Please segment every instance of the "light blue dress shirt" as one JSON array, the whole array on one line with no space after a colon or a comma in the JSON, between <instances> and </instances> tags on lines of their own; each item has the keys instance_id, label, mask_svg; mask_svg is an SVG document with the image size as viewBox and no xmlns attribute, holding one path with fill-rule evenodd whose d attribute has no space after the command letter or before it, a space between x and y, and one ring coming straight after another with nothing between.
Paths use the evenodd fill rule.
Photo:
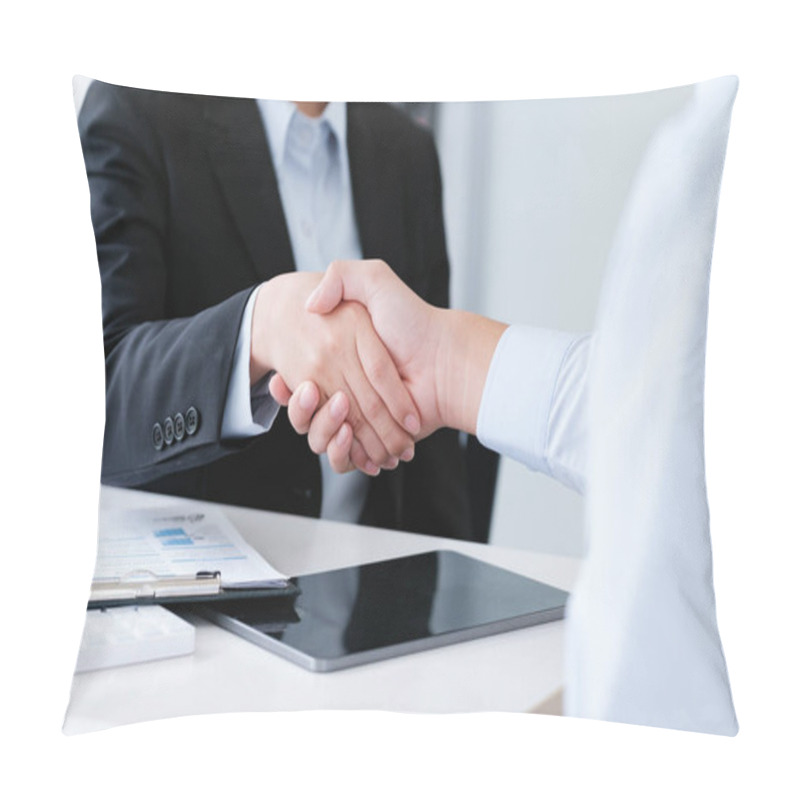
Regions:
<instances>
[{"instance_id":1,"label":"light blue dress shirt","mask_svg":"<svg viewBox=\"0 0 800 800\"><path fill-rule=\"evenodd\" d=\"M345 103L329 103L320 118L310 118L301 113L292 102L259 100L258 107L262 117L272 157L296 267L300 271L323 271L333 259L360 259L362 255L354 213L347 146ZM267 382L263 381L251 389L249 375L250 334L256 291L252 294L245 310L236 349L234 366L223 416L222 438L240 438L260 434L271 427L279 408L268 392ZM323 456L320 461L322 472L322 518L356 523L362 511L368 487L368 477L357 471L341 476L331 469L327 457Z\"/></svg>"},{"instance_id":2,"label":"light blue dress shirt","mask_svg":"<svg viewBox=\"0 0 800 800\"><path fill-rule=\"evenodd\" d=\"M580 493L585 492L586 454L587 443L586 416L588 367L591 347L591 335L580 335L523 325L511 325L504 332L494 352L482 394L477 423L477 437L484 446L524 464L532 470L546 474Z\"/></svg>"},{"instance_id":3,"label":"light blue dress shirt","mask_svg":"<svg viewBox=\"0 0 800 800\"><path fill-rule=\"evenodd\" d=\"M513 325L504 333L494 353L481 401L477 432L483 443L586 492L585 517L587 555L567 606L564 657L566 715L733 735L738 727L716 615L704 449L704 389L709 276L717 203L731 112L739 81L730 76L692 86L692 98L652 137L633 182L610 249L592 337L577 337Z\"/></svg>"}]
</instances>

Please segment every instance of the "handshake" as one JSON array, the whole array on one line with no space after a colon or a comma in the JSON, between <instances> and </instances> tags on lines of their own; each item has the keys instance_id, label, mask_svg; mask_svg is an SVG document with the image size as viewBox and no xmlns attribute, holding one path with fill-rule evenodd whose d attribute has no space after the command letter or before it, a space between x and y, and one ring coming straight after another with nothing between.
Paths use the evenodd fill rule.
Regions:
<instances>
[{"instance_id":1,"label":"handshake","mask_svg":"<svg viewBox=\"0 0 800 800\"><path fill-rule=\"evenodd\" d=\"M444 426L475 434L483 387L494 350L506 326L471 313L431 307L404 284L383 261L334 261L324 274L294 273L278 276L261 287L254 306L250 368L251 386L272 371L269 390L278 403L288 407L289 420L298 433L307 434L310 448L317 454L326 453L335 472L345 472L356 468L371 476L414 458L414 444Z\"/></svg>"}]
</instances>

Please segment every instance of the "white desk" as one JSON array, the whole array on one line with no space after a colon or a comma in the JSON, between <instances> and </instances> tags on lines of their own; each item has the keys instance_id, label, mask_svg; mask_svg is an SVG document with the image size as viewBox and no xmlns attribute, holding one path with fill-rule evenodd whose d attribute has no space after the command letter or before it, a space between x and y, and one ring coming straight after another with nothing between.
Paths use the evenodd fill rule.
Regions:
<instances>
[{"instance_id":1,"label":"white desk","mask_svg":"<svg viewBox=\"0 0 800 800\"><path fill-rule=\"evenodd\" d=\"M196 627L196 649L192 655L75 675L64 730L69 734L103 729L117 725L178 716L218 712L335 709L362 709L425 712L530 711L562 687L563 621L559 621L327 674L312 673L201 619L191 618ZM576 559L449 540L226 506L222 508L247 541L285 575L298 575L440 548L453 549L570 591L581 563ZM153 506L176 502L175 498L103 487L100 504L105 507Z\"/></svg>"}]
</instances>

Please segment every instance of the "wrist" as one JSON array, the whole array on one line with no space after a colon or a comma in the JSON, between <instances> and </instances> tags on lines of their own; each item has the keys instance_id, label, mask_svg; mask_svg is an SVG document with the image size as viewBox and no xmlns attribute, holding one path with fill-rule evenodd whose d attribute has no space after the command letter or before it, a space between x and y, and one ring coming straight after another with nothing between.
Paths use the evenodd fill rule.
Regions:
<instances>
[{"instance_id":1,"label":"wrist","mask_svg":"<svg viewBox=\"0 0 800 800\"><path fill-rule=\"evenodd\" d=\"M476 433L478 414L485 382L498 341L508 326L482 316L463 311L447 310L438 310L441 335L435 370L437 401L441 425L474 434Z\"/></svg>"},{"instance_id":2,"label":"wrist","mask_svg":"<svg viewBox=\"0 0 800 800\"><path fill-rule=\"evenodd\" d=\"M256 296L253 308L250 337L250 383L252 387L265 377L269 372L274 370L274 359L269 346L275 341L268 329L270 318L269 310L271 306L270 296L274 287L273 281L268 281L263 283L255 290Z\"/></svg>"}]
</instances>

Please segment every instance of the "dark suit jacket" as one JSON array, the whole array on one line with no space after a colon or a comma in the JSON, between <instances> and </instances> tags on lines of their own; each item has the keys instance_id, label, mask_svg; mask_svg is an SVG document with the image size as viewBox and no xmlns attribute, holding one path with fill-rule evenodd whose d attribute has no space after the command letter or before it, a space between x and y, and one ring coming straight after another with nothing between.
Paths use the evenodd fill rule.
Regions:
<instances>
[{"instance_id":1,"label":"dark suit jacket","mask_svg":"<svg viewBox=\"0 0 800 800\"><path fill-rule=\"evenodd\" d=\"M107 394L102 482L304 515L319 515L321 497L319 461L281 413L269 433L239 443L220 440L223 409L241 317L251 291L259 283L294 267L289 237L261 117L255 101L136 90L95 82L87 93L79 119L101 275ZM440 307L448 303L449 269L444 238L439 167L432 137L398 110L383 104L348 105L348 146L356 218L364 257L383 258L420 295ZM454 431L444 430L417 446L415 460L371 480L362 523L470 539L464 455Z\"/></svg>"}]
</instances>

